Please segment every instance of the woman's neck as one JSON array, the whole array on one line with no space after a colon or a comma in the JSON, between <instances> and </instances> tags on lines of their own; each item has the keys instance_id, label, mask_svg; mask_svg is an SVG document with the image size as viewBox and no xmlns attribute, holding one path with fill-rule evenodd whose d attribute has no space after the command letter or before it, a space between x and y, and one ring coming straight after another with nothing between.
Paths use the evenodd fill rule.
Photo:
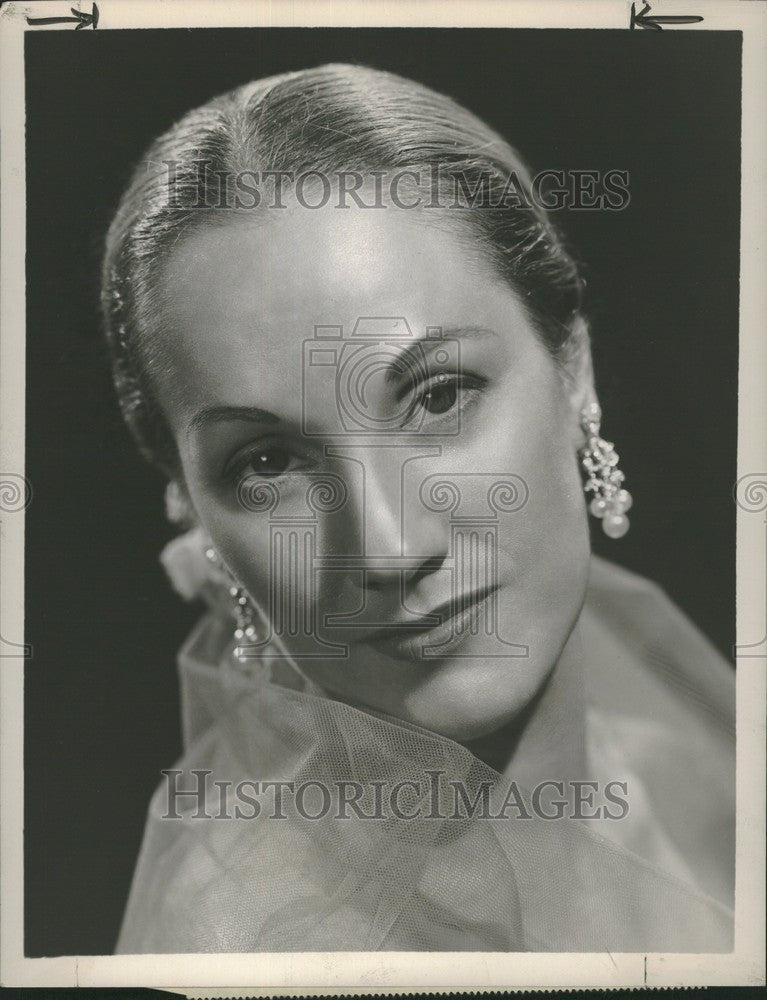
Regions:
<instances>
[{"instance_id":1,"label":"woman's neck","mask_svg":"<svg viewBox=\"0 0 767 1000\"><path fill-rule=\"evenodd\" d=\"M472 754L521 786L531 788L542 781L551 780L561 781L582 780L587 777L583 651L579 628L576 624L544 686L522 714L497 731L465 744Z\"/></svg>"}]
</instances>

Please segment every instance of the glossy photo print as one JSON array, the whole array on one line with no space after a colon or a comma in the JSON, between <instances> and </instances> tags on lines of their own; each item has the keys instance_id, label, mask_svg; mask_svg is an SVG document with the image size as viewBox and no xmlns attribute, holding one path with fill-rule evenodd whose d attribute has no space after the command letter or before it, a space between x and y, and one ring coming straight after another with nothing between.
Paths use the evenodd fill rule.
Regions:
<instances>
[{"instance_id":1,"label":"glossy photo print","mask_svg":"<svg viewBox=\"0 0 767 1000\"><path fill-rule=\"evenodd\" d=\"M744 278L744 112L744 30L628 21L623 30L473 24L272 26L124 21L105 3L96 20L73 7L74 25L27 25L23 32L25 169L24 462L15 509L23 511L23 637L4 633L4 663L24 671L22 964L93 955L92 985L171 985L345 986L380 952L392 967L374 986L503 985L514 961L534 961L525 983L567 986L567 963L617 954L591 985L646 985L648 955L676 955L679 983L704 984L749 944L737 931L736 880L743 878L738 775L745 775L735 684L754 683L751 704L759 707L759 638L743 631L737 520L760 508L758 468L743 468L744 369L752 369L742 335L750 285ZM726 974L733 984L758 981L758 952ZM227 959L223 980L205 958Z\"/></svg>"}]
</instances>

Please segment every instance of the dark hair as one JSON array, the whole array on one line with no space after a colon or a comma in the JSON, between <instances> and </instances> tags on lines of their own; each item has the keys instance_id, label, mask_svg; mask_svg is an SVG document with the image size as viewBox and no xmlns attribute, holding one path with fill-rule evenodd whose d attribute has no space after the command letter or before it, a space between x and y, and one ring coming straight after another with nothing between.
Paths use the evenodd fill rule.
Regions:
<instances>
[{"instance_id":1,"label":"dark hair","mask_svg":"<svg viewBox=\"0 0 767 1000\"><path fill-rule=\"evenodd\" d=\"M310 172L414 170L429 175L436 169L459 173L468 185L484 184L493 203L513 176L529 196L530 174L517 152L485 123L451 99L395 74L352 65L333 64L261 79L221 95L189 113L153 143L137 167L108 232L102 278L102 305L116 388L124 417L143 455L170 476L178 475L176 446L152 387L153 365L161 363L160 345L151 334L151 319L157 315L159 290L154 283L163 255L187 231L231 213L195 210L191 205L216 203L209 187L224 177L244 170ZM530 198L530 208L489 208L478 205L453 213L481 244L498 271L520 295L541 338L556 359L562 359L580 311L582 284L575 264L543 209Z\"/></svg>"}]
</instances>

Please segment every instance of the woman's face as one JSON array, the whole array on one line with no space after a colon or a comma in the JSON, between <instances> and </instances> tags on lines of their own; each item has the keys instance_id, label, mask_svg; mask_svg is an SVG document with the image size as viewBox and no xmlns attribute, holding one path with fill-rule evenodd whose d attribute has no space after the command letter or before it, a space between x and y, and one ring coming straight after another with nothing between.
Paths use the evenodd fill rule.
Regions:
<instances>
[{"instance_id":1,"label":"woman's face","mask_svg":"<svg viewBox=\"0 0 767 1000\"><path fill-rule=\"evenodd\" d=\"M197 516L223 559L307 674L333 696L417 723L455 739L473 739L507 723L529 703L551 672L580 612L587 578L589 535L576 455L581 439L578 414L591 387L563 380L514 293L451 226L435 226L424 212L325 207L314 211L295 205L216 226L204 226L176 245L163 271L163 345L167 362L156 375L160 397L177 442L186 486Z\"/></svg>"}]
</instances>

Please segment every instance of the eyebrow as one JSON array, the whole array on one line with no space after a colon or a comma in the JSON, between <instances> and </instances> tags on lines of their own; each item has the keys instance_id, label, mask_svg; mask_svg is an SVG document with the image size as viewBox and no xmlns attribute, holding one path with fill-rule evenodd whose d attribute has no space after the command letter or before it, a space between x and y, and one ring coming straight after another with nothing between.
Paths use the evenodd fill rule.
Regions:
<instances>
[{"instance_id":1,"label":"eyebrow","mask_svg":"<svg viewBox=\"0 0 767 1000\"><path fill-rule=\"evenodd\" d=\"M215 423L235 421L243 421L271 425L280 424L280 418L272 412L255 406L244 406L223 405L204 408L194 415L187 426L187 435L204 426ZM466 326L441 329L441 337L423 337L415 338L404 347L392 360L385 377L386 382L396 379L401 372L397 365L404 355L410 354L424 346L436 350L445 339L460 339L491 336L498 337L497 332L489 328Z\"/></svg>"},{"instance_id":2,"label":"eyebrow","mask_svg":"<svg viewBox=\"0 0 767 1000\"><path fill-rule=\"evenodd\" d=\"M270 411L252 406L239 406L226 405L205 408L194 415L187 427L187 435L203 426L214 423L233 421L245 421L273 425L280 422L280 418Z\"/></svg>"},{"instance_id":3,"label":"eyebrow","mask_svg":"<svg viewBox=\"0 0 767 1000\"><path fill-rule=\"evenodd\" d=\"M423 337L415 338L410 342L392 359L392 363L388 367L385 377L387 383L397 379L401 372L399 363L403 358L425 348L431 351L435 351L447 340L456 339L460 340L465 339L487 337L498 337L497 332L489 328L469 326L461 326L448 328L434 328L440 330L440 336Z\"/></svg>"}]
</instances>

